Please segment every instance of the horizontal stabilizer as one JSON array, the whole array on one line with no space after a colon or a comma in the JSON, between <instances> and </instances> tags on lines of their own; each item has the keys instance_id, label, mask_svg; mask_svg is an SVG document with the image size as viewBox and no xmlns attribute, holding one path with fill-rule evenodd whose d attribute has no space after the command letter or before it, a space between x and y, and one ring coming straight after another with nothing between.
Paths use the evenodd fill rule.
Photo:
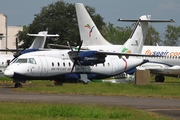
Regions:
<instances>
[{"instance_id":1,"label":"horizontal stabilizer","mask_svg":"<svg viewBox=\"0 0 180 120\"><path fill-rule=\"evenodd\" d=\"M140 22L176 22L172 19L168 20L161 20L155 19L143 20L139 19L139 23ZM127 20L123 19L125 20L119 18L118 21L125 22L137 22L138 20Z\"/></svg>"},{"instance_id":2,"label":"horizontal stabilizer","mask_svg":"<svg viewBox=\"0 0 180 120\"><path fill-rule=\"evenodd\" d=\"M46 40L47 37L58 37L59 35L58 34L52 35L53 34L48 34L48 31L42 31L37 34L27 34L30 36L35 36L36 38L35 39L29 48L30 49L35 49L44 48L44 47Z\"/></svg>"},{"instance_id":3,"label":"horizontal stabilizer","mask_svg":"<svg viewBox=\"0 0 180 120\"><path fill-rule=\"evenodd\" d=\"M30 36L41 37L45 37L43 36L50 37L58 37L60 35L56 34L54 35L48 34L26 34Z\"/></svg>"},{"instance_id":4,"label":"horizontal stabilizer","mask_svg":"<svg viewBox=\"0 0 180 120\"><path fill-rule=\"evenodd\" d=\"M42 31L37 34L28 34L30 33L26 34L30 36L41 37L58 37L60 35L56 34L55 35L53 34L48 34L48 31Z\"/></svg>"}]
</instances>

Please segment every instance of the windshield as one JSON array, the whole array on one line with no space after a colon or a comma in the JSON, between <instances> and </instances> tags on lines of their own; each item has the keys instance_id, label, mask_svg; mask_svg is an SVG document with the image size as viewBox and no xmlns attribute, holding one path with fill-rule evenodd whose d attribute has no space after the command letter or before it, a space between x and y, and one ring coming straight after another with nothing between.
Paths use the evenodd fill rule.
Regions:
<instances>
[{"instance_id":1,"label":"windshield","mask_svg":"<svg viewBox=\"0 0 180 120\"><path fill-rule=\"evenodd\" d=\"M24 59L21 58L19 59L18 59L14 62L17 63L27 63L27 59L23 58Z\"/></svg>"},{"instance_id":2,"label":"windshield","mask_svg":"<svg viewBox=\"0 0 180 120\"><path fill-rule=\"evenodd\" d=\"M17 63L27 63L36 64L36 62L34 58L22 58L18 59L14 62Z\"/></svg>"},{"instance_id":3,"label":"windshield","mask_svg":"<svg viewBox=\"0 0 180 120\"><path fill-rule=\"evenodd\" d=\"M36 62L34 58L29 58L28 61L28 63L35 64L36 64Z\"/></svg>"}]
</instances>

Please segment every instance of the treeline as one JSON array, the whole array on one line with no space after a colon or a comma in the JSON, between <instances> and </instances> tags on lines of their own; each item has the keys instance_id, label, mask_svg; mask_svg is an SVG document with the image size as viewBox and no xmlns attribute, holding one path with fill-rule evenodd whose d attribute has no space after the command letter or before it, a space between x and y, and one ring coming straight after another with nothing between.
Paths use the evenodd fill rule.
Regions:
<instances>
[{"instance_id":1,"label":"treeline","mask_svg":"<svg viewBox=\"0 0 180 120\"><path fill-rule=\"evenodd\" d=\"M52 3L47 6L42 7L42 8L39 14L35 14L34 21L33 19L32 23L27 26L23 26L23 31L19 31L17 35L19 38L19 42L23 42L23 43L20 47L26 48L30 46L34 38L27 36L27 33L38 33L39 31L43 31L47 29L48 29L48 33L53 34L58 34L61 36L58 38L47 38L46 46L48 43L52 44L56 44L67 45L67 41L68 41L73 45L78 45L80 38L77 19L76 14L76 12L74 4L67 3L63 1L58 1ZM110 42L114 44L123 44L129 37L131 33L134 28L134 23L130 26L122 27L114 27L112 23L105 23L100 15L101 14L94 13L96 12L94 8L89 6L86 6L86 8L93 20L104 37ZM151 24L148 29L148 31L147 36L145 41L145 45L155 45L156 43L160 45L175 46L177 47L180 36L180 26L177 26L167 25L164 36L163 40L161 40L159 33Z\"/></svg>"}]
</instances>

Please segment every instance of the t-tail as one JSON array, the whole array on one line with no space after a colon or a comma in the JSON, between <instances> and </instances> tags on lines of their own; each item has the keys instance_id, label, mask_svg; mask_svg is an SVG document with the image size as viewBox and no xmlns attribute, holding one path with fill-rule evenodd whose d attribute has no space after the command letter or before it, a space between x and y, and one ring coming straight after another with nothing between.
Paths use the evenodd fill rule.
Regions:
<instances>
[{"instance_id":1,"label":"t-tail","mask_svg":"<svg viewBox=\"0 0 180 120\"><path fill-rule=\"evenodd\" d=\"M79 29L81 40L83 40L83 42L82 46L86 46L99 45L112 45L102 36L97 27L90 16L86 9L82 3L75 3L75 5L77 16L78 21Z\"/></svg>"},{"instance_id":2,"label":"t-tail","mask_svg":"<svg viewBox=\"0 0 180 120\"><path fill-rule=\"evenodd\" d=\"M42 31L37 34L27 34L30 36L35 36L36 38L35 39L29 48L30 49L35 49L44 48L44 47L46 40L47 37L56 37L60 36L57 34L53 35L54 34L48 34L48 31Z\"/></svg>"},{"instance_id":3,"label":"t-tail","mask_svg":"<svg viewBox=\"0 0 180 120\"><path fill-rule=\"evenodd\" d=\"M43 49L46 41L46 37L57 37L60 35L56 34L57 35L48 34L48 31L42 31L37 34L27 34L30 36L35 36L36 37L33 42L29 48L25 49L19 51L17 47L17 50L16 51L18 52L14 53L13 57L14 55L14 57L11 61L15 60L16 58L23 54L31 52L38 51L39 49Z\"/></svg>"},{"instance_id":4,"label":"t-tail","mask_svg":"<svg viewBox=\"0 0 180 120\"><path fill-rule=\"evenodd\" d=\"M130 53L140 53L142 52L143 44L144 46L144 41L145 41L148 29L148 23L151 22L173 22L175 21L171 19L169 20L161 20L151 19L151 15L145 15L141 16L138 20L126 20L120 19L117 21L128 22L136 22L135 27L131 34L129 38L124 44L121 49L121 52Z\"/></svg>"},{"instance_id":5,"label":"t-tail","mask_svg":"<svg viewBox=\"0 0 180 120\"><path fill-rule=\"evenodd\" d=\"M144 43L144 39L145 40L148 28L148 22L141 22L145 20L149 20L151 19L151 15L144 15L142 16L137 20L136 21L135 27L131 34L129 38L124 44L121 49L121 52L130 53L141 53ZM123 19L119 19L120 22Z\"/></svg>"}]
</instances>

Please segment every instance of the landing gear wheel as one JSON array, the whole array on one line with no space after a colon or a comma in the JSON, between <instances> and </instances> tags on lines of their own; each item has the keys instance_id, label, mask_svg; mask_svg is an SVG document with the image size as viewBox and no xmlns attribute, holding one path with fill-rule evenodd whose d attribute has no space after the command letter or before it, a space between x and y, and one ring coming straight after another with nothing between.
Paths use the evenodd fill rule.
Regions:
<instances>
[{"instance_id":1,"label":"landing gear wheel","mask_svg":"<svg viewBox=\"0 0 180 120\"><path fill-rule=\"evenodd\" d=\"M62 86L63 84L63 83L58 81L54 81L54 85L57 86Z\"/></svg>"},{"instance_id":2,"label":"landing gear wheel","mask_svg":"<svg viewBox=\"0 0 180 120\"><path fill-rule=\"evenodd\" d=\"M22 88L23 87L21 83L15 83L15 88Z\"/></svg>"},{"instance_id":3,"label":"landing gear wheel","mask_svg":"<svg viewBox=\"0 0 180 120\"><path fill-rule=\"evenodd\" d=\"M158 82L164 82L165 79L164 76L160 75L158 75L155 77L155 81Z\"/></svg>"}]
</instances>

